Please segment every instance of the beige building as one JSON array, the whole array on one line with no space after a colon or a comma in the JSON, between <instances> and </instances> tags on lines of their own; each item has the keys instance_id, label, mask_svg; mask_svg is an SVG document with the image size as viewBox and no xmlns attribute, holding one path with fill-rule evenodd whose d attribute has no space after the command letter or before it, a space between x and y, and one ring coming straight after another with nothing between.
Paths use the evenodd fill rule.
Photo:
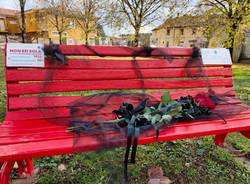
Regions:
<instances>
[{"instance_id":1,"label":"beige building","mask_svg":"<svg viewBox=\"0 0 250 184\"><path fill-rule=\"evenodd\" d=\"M55 26L55 20L54 15L50 14L44 9L31 9L26 11L25 10L26 32L26 41L29 42L47 43L51 42L55 43L59 43L59 34ZM16 10L0 9L0 45L7 41L10 42L21 42L20 36L21 32L20 30L21 20L20 12ZM62 44L85 44L85 36L83 31L81 27L77 21L72 17L64 15L66 17L59 17L60 22L59 25L62 32ZM89 38L88 40L90 45L94 45L96 41L97 37L97 29L89 33ZM15 36L16 40L11 39Z\"/></svg>"},{"instance_id":2,"label":"beige building","mask_svg":"<svg viewBox=\"0 0 250 184\"><path fill-rule=\"evenodd\" d=\"M0 50L3 49L4 49L5 43L10 41L13 42L19 42L20 40L18 34L20 33L18 25L18 22L16 18L16 14L18 11L10 9L4 9L0 8Z\"/></svg>"},{"instance_id":3,"label":"beige building","mask_svg":"<svg viewBox=\"0 0 250 184\"><path fill-rule=\"evenodd\" d=\"M0 12L0 34L4 35L8 33L13 35L18 33L18 23L16 19L16 13L19 11L8 9L2 9L1 7Z\"/></svg>"},{"instance_id":4,"label":"beige building","mask_svg":"<svg viewBox=\"0 0 250 184\"><path fill-rule=\"evenodd\" d=\"M47 43L50 41L57 44L59 43L59 34L55 26L56 22L55 21L54 15L49 14L46 10L40 9L32 9L25 12L26 20L26 31L29 38L31 38L31 41L35 42L36 41L42 43ZM62 17L64 18L59 17L59 20L64 23L59 24L59 25L63 31L62 34L62 43L65 44L83 44L85 43L85 39L83 31L77 21L73 18L69 16ZM92 46L95 42L95 38L97 35L97 31L95 31L89 34L89 42Z\"/></svg>"},{"instance_id":5,"label":"beige building","mask_svg":"<svg viewBox=\"0 0 250 184\"><path fill-rule=\"evenodd\" d=\"M191 47L195 46L202 47L206 47L208 46L208 42L199 27L201 17L191 16L183 16L181 17L166 20L163 24L156 28L152 30L152 35L150 41L152 46L163 47Z\"/></svg>"}]
</instances>

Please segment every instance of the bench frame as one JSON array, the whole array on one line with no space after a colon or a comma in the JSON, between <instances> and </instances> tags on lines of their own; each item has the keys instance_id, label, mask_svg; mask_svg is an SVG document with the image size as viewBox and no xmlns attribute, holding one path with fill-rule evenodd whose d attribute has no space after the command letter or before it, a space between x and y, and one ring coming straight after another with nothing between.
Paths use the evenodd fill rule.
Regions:
<instances>
[{"instance_id":1,"label":"bench frame","mask_svg":"<svg viewBox=\"0 0 250 184\"><path fill-rule=\"evenodd\" d=\"M144 48L138 48L116 47L104 47L96 46L92 47L82 46L71 46L61 45L60 47L61 51L65 54L72 55L78 55L93 56L97 55L102 57L103 56L122 56L127 57L136 56L147 56L152 57L163 56L167 55L168 56L174 56L176 55L184 57L188 57L192 55L193 49L169 48L162 48L154 49L149 52L141 51ZM0 161L0 180L1 184L8 184L15 162L18 166L19 175L24 176L31 176L34 172L34 167L32 159L34 157L26 158L21 161L19 157L15 158L14 156L8 158L4 161ZM191 137L202 136L206 136L211 134L215 134L214 140L215 144L222 147L228 132L235 132L240 131L245 137L250 138L250 122L248 126L245 129L241 127L237 129L237 127L228 131L217 131L219 132L214 131L210 133L200 134L181 135L170 138L159 138L159 141L164 141L173 139L177 139ZM12 85L11 82L7 82L7 84L10 84L7 90L7 102L6 106L7 110L7 117L6 121L13 121L10 118L14 116L10 116L9 103L10 103L9 99L12 97L19 96L18 91L16 93L13 89L11 92L10 86ZM152 143L154 138L143 140L138 143L143 144ZM9 76L8 72L12 73L11 69L6 69L7 81ZM58 151L53 152L47 155L57 155ZM37 153L35 157L46 156L45 155ZM223 67L231 69L231 66L225 66ZM6 49L5 51L5 62L6 60ZM225 75L225 80L227 77ZM232 85L228 87L233 87ZM72 152L68 150L67 152ZM84 151L89 151L88 149Z\"/></svg>"}]
</instances>

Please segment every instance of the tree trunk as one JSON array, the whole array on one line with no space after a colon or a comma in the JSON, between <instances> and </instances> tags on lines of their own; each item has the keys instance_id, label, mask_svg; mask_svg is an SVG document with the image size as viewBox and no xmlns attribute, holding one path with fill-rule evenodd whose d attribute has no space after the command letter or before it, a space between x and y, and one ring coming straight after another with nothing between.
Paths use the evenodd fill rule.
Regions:
<instances>
[{"instance_id":1,"label":"tree trunk","mask_svg":"<svg viewBox=\"0 0 250 184\"><path fill-rule=\"evenodd\" d=\"M229 49L231 56L232 57L233 57L234 43L235 38L235 34L232 32L230 32L228 37L227 42L231 43L226 47Z\"/></svg>"},{"instance_id":2,"label":"tree trunk","mask_svg":"<svg viewBox=\"0 0 250 184\"><path fill-rule=\"evenodd\" d=\"M231 23L233 24L230 24L229 30L227 31L229 31L227 41L226 40L227 44L226 46L229 50L232 58L233 58L234 47L235 37L236 33L238 30L239 23L235 22ZM232 17L231 19L233 19Z\"/></svg>"},{"instance_id":3,"label":"tree trunk","mask_svg":"<svg viewBox=\"0 0 250 184\"><path fill-rule=\"evenodd\" d=\"M135 34L133 42L133 46L136 47L140 46L139 45L139 34L140 28L135 28Z\"/></svg>"},{"instance_id":4,"label":"tree trunk","mask_svg":"<svg viewBox=\"0 0 250 184\"><path fill-rule=\"evenodd\" d=\"M21 31L22 43L25 43L26 26L25 17L25 2L22 0L20 0L21 17Z\"/></svg>"},{"instance_id":5,"label":"tree trunk","mask_svg":"<svg viewBox=\"0 0 250 184\"><path fill-rule=\"evenodd\" d=\"M87 33L85 33L85 45L89 45L89 40L88 42L89 36L89 34Z\"/></svg>"},{"instance_id":6,"label":"tree trunk","mask_svg":"<svg viewBox=\"0 0 250 184\"><path fill-rule=\"evenodd\" d=\"M8 34L5 34L5 42L8 43Z\"/></svg>"},{"instance_id":7,"label":"tree trunk","mask_svg":"<svg viewBox=\"0 0 250 184\"><path fill-rule=\"evenodd\" d=\"M59 43L61 46L62 42L62 32L58 32L59 34Z\"/></svg>"}]
</instances>

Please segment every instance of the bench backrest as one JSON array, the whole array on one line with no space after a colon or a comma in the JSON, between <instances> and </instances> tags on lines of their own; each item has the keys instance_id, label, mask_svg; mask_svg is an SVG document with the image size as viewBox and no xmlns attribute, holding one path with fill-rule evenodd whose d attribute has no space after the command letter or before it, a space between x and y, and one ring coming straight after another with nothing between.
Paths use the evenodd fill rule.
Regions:
<instances>
[{"instance_id":1,"label":"bench backrest","mask_svg":"<svg viewBox=\"0 0 250 184\"><path fill-rule=\"evenodd\" d=\"M193 48L152 48L154 49L102 46L60 45L61 52L69 57L68 61L68 65L54 65L55 61L46 58L44 68L6 67L7 101L7 120L14 120L37 119L65 117L69 116L68 104L80 98L80 95L68 96L67 93L63 96L54 94L55 92L71 92L91 90L127 90L142 89L159 90L166 89L170 91L171 95L175 98L181 95L194 94L204 90L207 91L208 87L213 89L218 93L226 94L230 96L234 95L231 65L204 66L202 70L202 75L200 74L201 58L192 59ZM48 73L53 73L49 77L50 81L48 81ZM49 95L39 96L42 93ZM197 76L201 76L197 78L189 76ZM142 78L147 80L143 80L143 86L141 80ZM40 103L42 98L43 103Z\"/></svg>"}]
</instances>

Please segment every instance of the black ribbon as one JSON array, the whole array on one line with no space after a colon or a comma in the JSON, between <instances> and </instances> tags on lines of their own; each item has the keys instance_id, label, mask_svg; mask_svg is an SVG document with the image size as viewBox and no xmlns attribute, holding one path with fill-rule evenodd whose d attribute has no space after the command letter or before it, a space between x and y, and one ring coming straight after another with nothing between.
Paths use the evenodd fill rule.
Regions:
<instances>
[{"instance_id":1,"label":"black ribbon","mask_svg":"<svg viewBox=\"0 0 250 184\"><path fill-rule=\"evenodd\" d=\"M45 55L53 60L57 60L58 61L62 63L60 64L66 65L68 64L66 58L66 57L61 51L59 46L61 45L51 44L51 45L47 45L44 49L44 51Z\"/></svg>"},{"instance_id":2,"label":"black ribbon","mask_svg":"<svg viewBox=\"0 0 250 184\"><path fill-rule=\"evenodd\" d=\"M125 154L124 159L124 183L128 183L128 164L131 147L132 144L132 149L131 154L130 163L135 163L136 154L138 143L138 141L140 130L139 126L138 128L135 121L135 117L134 114L128 124L127 133L127 145Z\"/></svg>"}]
</instances>

